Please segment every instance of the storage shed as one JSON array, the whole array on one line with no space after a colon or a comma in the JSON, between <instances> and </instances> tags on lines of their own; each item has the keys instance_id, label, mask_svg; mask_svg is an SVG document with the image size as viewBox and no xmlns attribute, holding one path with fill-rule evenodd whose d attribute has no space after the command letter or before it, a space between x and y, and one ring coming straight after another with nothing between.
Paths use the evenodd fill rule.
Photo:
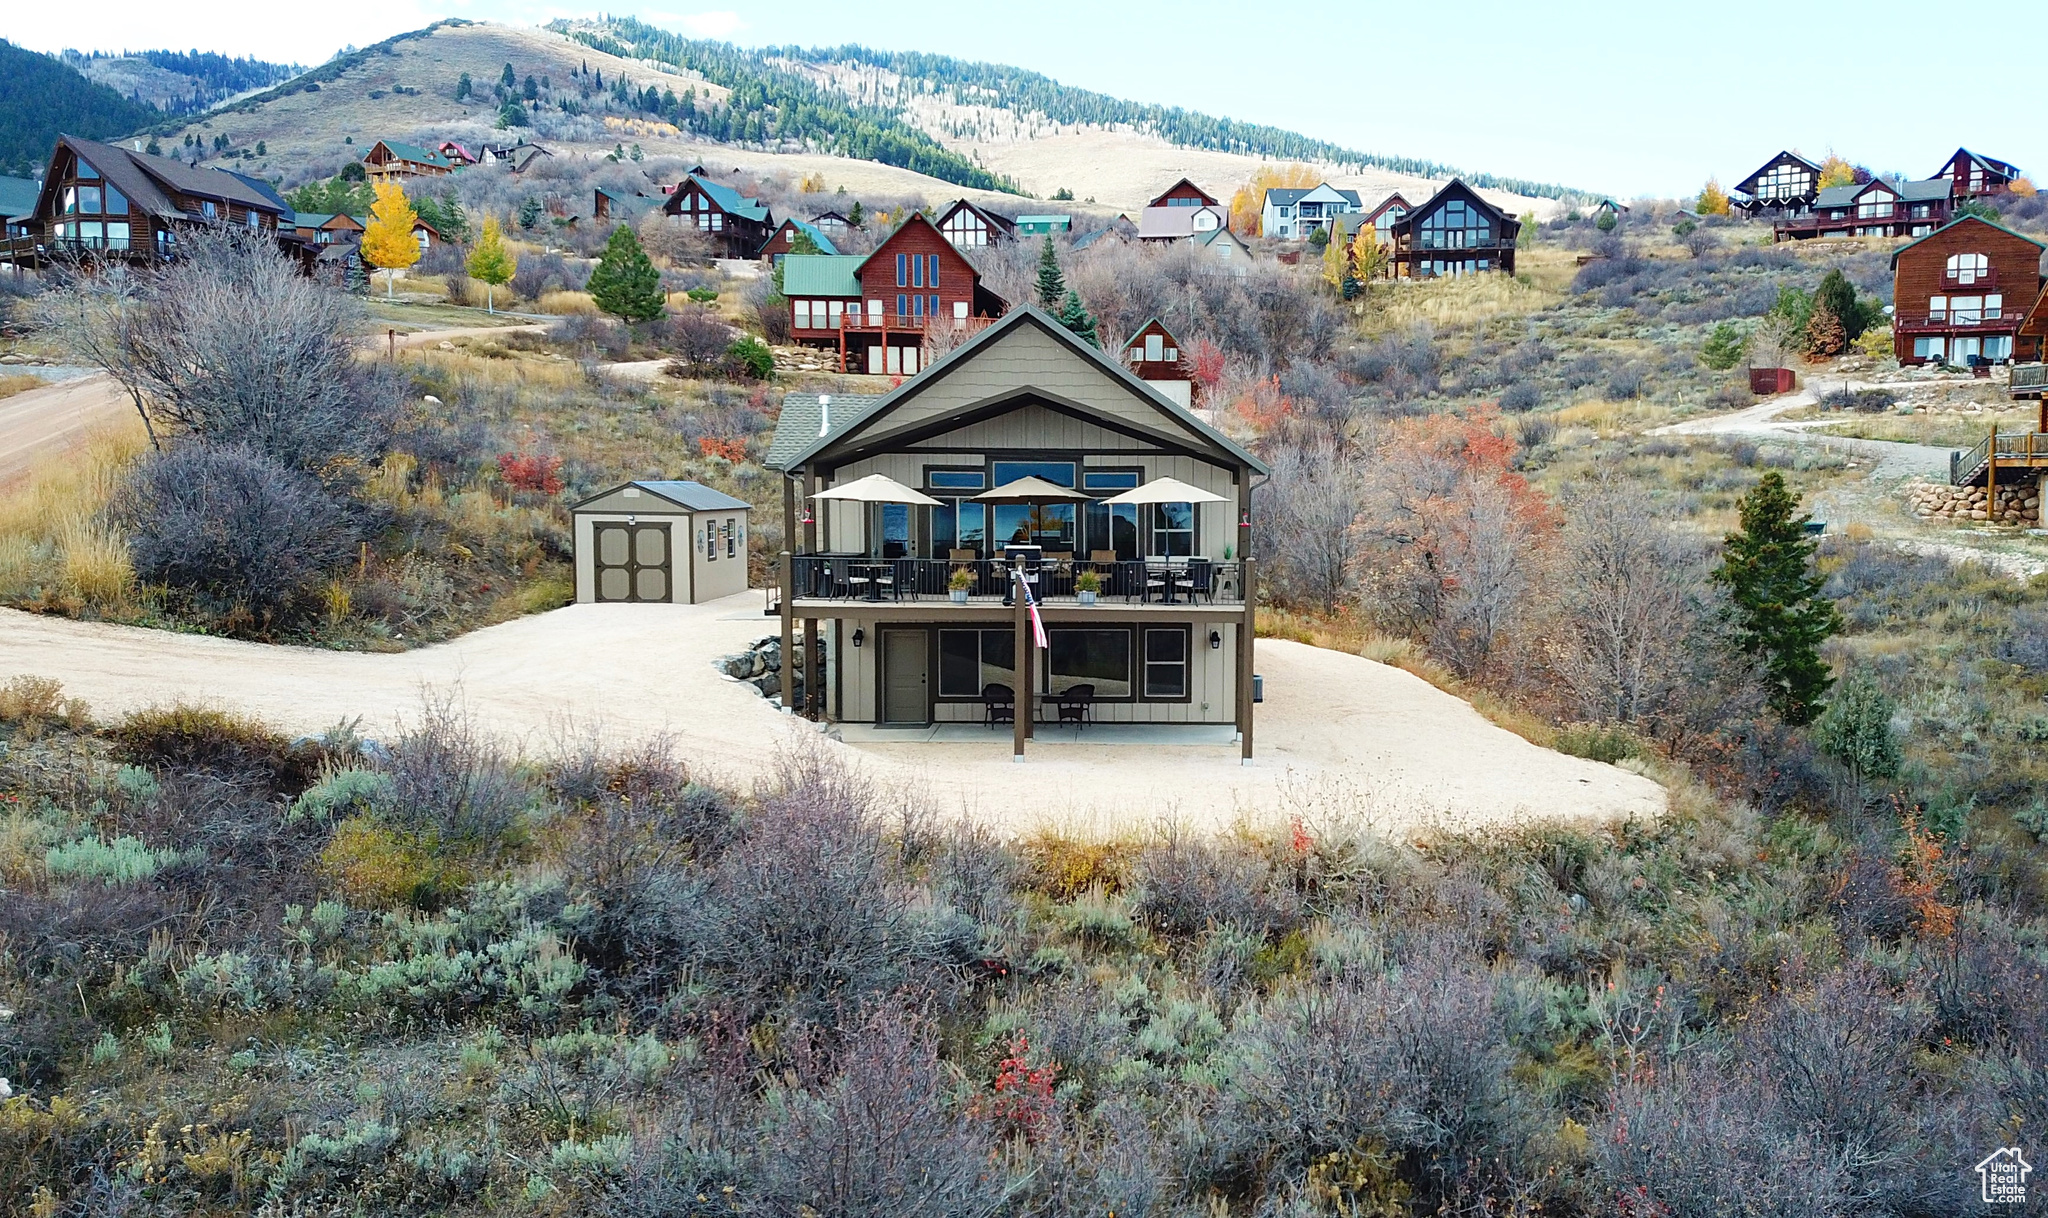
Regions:
<instances>
[{"instance_id":1,"label":"storage shed","mask_svg":"<svg viewBox=\"0 0 2048 1218\"><path fill-rule=\"evenodd\" d=\"M573 505L576 602L701 603L740 593L747 589L747 529L750 504L693 481L646 480L626 483Z\"/></svg>"}]
</instances>

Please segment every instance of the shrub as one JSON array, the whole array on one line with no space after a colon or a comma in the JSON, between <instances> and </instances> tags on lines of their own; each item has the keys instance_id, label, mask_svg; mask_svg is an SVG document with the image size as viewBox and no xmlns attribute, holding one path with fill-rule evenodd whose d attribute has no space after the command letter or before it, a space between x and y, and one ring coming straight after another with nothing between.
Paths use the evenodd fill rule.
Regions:
<instances>
[{"instance_id":1,"label":"shrub","mask_svg":"<svg viewBox=\"0 0 2048 1218\"><path fill-rule=\"evenodd\" d=\"M110 885L131 883L152 878L162 869L175 865L184 857L179 851L170 849L152 850L135 837L121 836L110 842L90 838L51 848L45 857L45 868L51 879L99 879Z\"/></svg>"},{"instance_id":2,"label":"shrub","mask_svg":"<svg viewBox=\"0 0 2048 1218\"><path fill-rule=\"evenodd\" d=\"M386 818L393 827L419 836L425 843L462 851L492 852L509 843L536 802L536 793L517 771L511 759L489 741L457 709L445 702L428 704L419 723L394 744L388 772L392 784Z\"/></svg>"},{"instance_id":3,"label":"shrub","mask_svg":"<svg viewBox=\"0 0 2048 1218\"><path fill-rule=\"evenodd\" d=\"M328 772L315 784L307 789L293 802L290 815L294 818L309 818L320 822L373 810L389 802L394 786L389 775L370 770L347 768Z\"/></svg>"},{"instance_id":4,"label":"shrub","mask_svg":"<svg viewBox=\"0 0 2048 1218\"><path fill-rule=\"evenodd\" d=\"M498 455L497 462L500 474L507 486L517 490L549 495L559 494L563 488L560 472L564 461L560 456L548 454L506 453Z\"/></svg>"},{"instance_id":5,"label":"shrub","mask_svg":"<svg viewBox=\"0 0 2048 1218\"><path fill-rule=\"evenodd\" d=\"M416 836L397 831L372 815L358 815L338 823L320 857L321 868L340 888L352 905L383 909L407 906L422 909L437 909L455 900L472 877L468 867L448 852L436 850Z\"/></svg>"},{"instance_id":6,"label":"shrub","mask_svg":"<svg viewBox=\"0 0 2048 1218\"><path fill-rule=\"evenodd\" d=\"M1499 397L1499 406L1504 411L1512 413L1521 413L1533 410L1541 404L1541 394L1534 384L1526 381L1521 381L1507 387Z\"/></svg>"},{"instance_id":7,"label":"shrub","mask_svg":"<svg viewBox=\"0 0 2048 1218\"><path fill-rule=\"evenodd\" d=\"M730 343L725 353L730 366L738 375L757 380L767 379L773 375L774 364L772 351L761 340L750 335L743 335Z\"/></svg>"},{"instance_id":8,"label":"shrub","mask_svg":"<svg viewBox=\"0 0 2048 1218\"><path fill-rule=\"evenodd\" d=\"M188 444L149 456L137 466L114 509L127 529L135 569L142 578L189 593L207 611L224 614L240 608L266 621L286 610L296 595L347 557L358 539L351 512L311 477L245 448L214 449Z\"/></svg>"},{"instance_id":9,"label":"shrub","mask_svg":"<svg viewBox=\"0 0 2048 1218\"><path fill-rule=\"evenodd\" d=\"M685 308L666 321L662 328L662 339L676 354L670 371L678 373L708 369L717 365L734 343L732 330L712 310L705 308Z\"/></svg>"},{"instance_id":10,"label":"shrub","mask_svg":"<svg viewBox=\"0 0 2048 1218\"><path fill-rule=\"evenodd\" d=\"M1608 764L1644 755L1645 747L1639 737L1621 724L1609 725L1577 725L1559 729L1552 746L1559 752Z\"/></svg>"},{"instance_id":11,"label":"shrub","mask_svg":"<svg viewBox=\"0 0 2048 1218\"><path fill-rule=\"evenodd\" d=\"M1212 926L1228 926L1261 934L1285 927L1299 915L1299 901L1263 858L1242 849L1211 843L1177 828L1168 831L1165 840L1142 851L1134 868L1134 910L1150 924L1166 933L1187 936Z\"/></svg>"},{"instance_id":12,"label":"shrub","mask_svg":"<svg viewBox=\"0 0 2048 1218\"><path fill-rule=\"evenodd\" d=\"M24 674L13 678L0 688L0 722L18 722L51 720L59 717L63 706L61 682L51 678L36 677Z\"/></svg>"},{"instance_id":13,"label":"shrub","mask_svg":"<svg viewBox=\"0 0 2048 1218\"><path fill-rule=\"evenodd\" d=\"M109 730L120 759L149 769L174 771L211 770L230 774L262 772L286 784L299 777L301 785L314 758L308 750L295 749L285 737L257 721L224 710L180 703L131 711Z\"/></svg>"}]
</instances>

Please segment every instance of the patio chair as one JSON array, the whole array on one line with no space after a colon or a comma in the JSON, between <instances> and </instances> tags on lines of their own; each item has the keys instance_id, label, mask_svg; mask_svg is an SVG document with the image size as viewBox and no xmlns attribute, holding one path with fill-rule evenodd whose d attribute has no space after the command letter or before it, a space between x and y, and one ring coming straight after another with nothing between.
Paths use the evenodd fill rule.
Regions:
<instances>
[{"instance_id":1,"label":"patio chair","mask_svg":"<svg viewBox=\"0 0 2048 1218\"><path fill-rule=\"evenodd\" d=\"M897 601L901 599L902 578L906 573L903 569L903 560L891 560L887 564L876 569L873 577L878 589L887 590Z\"/></svg>"},{"instance_id":2,"label":"patio chair","mask_svg":"<svg viewBox=\"0 0 2048 1218\"><path fill-rule=\"evenodd\" d=\"M826 565L827 596L845 599L850 599L855 593L854 584L867 584L867 579L863 576L855 576L850 573L848 559L831 559Z\"/></svg>"},{"instance_id":3,"label":"patio chair","mask_svg":"<svg viewBox=\"0 0 2048 1218\"><path fill-rule=\"evenodd\" d=\"M1000 683L991 683L984 686L982 692L985 714L985 724L991 729L999 723L1015 723L1015 693L1011 687Z\"/></svg>"},{"instance_id":4,"label":"patio chair","mask_svg":"<svg viewBox=\"0 0 2048 1218\"><path fill-rule=\"evenodd\" d=\"M1156 591L1162 601L1170 594L1170 582L1173 577L1173 569L1164 564L1146 563L1143 568L1143 600L1149 602Z\"/></svg>"},{"instance_id":5,"label":"patio chair","mask_svg":"<svg viewBox=\"0 0 2048 1218\"><path fill-rule=\"evenodd\" d=\"M1092 709L1096 687L1091 683L1080 683L1068 687L1057 695L1057 716L1060 723L1074 722L1078 731L1088 722L1092 720Z\"/></svg>"},{"instance_id":6,"label":"patio chair","mask_svg":"<svg viewBox=\"0 0 2048 1218\"><path fill-rule=\"evenodd\" d=\"M1191 604L1197 596L1205 597L1213 603L1214 593L1214 570L1212 561L1206 558L1191 558L1185 567L1175 572L1175 580L1177 588L1184 591Z\"/></svg>"}]
</instances>

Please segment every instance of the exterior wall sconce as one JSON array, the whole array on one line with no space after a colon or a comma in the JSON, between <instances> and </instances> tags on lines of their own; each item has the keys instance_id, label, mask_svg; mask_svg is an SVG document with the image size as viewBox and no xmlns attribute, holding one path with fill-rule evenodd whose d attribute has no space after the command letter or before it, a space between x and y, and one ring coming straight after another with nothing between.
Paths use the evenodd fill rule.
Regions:
<instances>
[{"instance_id":1,"label":"exterior wall sconce","mask_svg":"<svg viewBox=\"0 0 2048 1218\"><path fill-rule=\"evenodd\" d=\"M1219 631L1212 629L1208 637L1209 646L1214 650L1220 650L1222 639Z\"/></svg>"},{"instance_id":2,"label":"exterior wall sconce","mask_svg":"<svg viewBox=\"0 0 2048 1218\"><path fill-rule=\"evenodd\" d=\"M865 633L863 628L856 628L851 637L852 647L859 648L864 644Z\"/></svg>"},{"instance_id":3,"label":"exterior wall sconce","mask_svg":"<svg viewBox=\"0 0 2048 1218\"><path fill-rule=\"evenodd\" d=\"M633 525L637 524L637 516L629 514L626 518L626 523L629 525Z\"/></svg>"}]
</instances>

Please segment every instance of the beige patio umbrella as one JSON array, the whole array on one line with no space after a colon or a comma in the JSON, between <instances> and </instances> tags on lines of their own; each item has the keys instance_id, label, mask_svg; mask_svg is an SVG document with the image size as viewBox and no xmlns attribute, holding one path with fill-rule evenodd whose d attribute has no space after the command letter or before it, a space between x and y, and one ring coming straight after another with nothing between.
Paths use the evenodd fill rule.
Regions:
<instances>
[{"instance_id":1,"label":"beige patio umbrella","mask_svg":"<svg viewBox=\"0 0 2048 1218\"><path fill-rule=\"evenodd\" d=\"M1084 500L1090 497L1083 492L1060 486L1034 476L1027 476L974 496L977 501L1033 504L1038 503Z\"/></svg>"},{"instance_id":2,"label":"beige patio umbrella","mask_svg":"<svg viewBox=\"0 0 2048 1218\"><path fill-rule=\"evenodd\" d=\"M1109 504L1213 503L1226 501L1225 497L1170 477L1161 477L1102 501Z\"/></svg>"},{"instance_id":3,"label":"beige patio umbrella","mask_svg":"<svg viewBox=\"0 0 2048 1218\"><path fill-rule=\"evenodd\" d=\"M812 494L811 499L872 503L941 506L941 501L900 483L882 474L877 473Z\"/></svg>"}]
</instances>

